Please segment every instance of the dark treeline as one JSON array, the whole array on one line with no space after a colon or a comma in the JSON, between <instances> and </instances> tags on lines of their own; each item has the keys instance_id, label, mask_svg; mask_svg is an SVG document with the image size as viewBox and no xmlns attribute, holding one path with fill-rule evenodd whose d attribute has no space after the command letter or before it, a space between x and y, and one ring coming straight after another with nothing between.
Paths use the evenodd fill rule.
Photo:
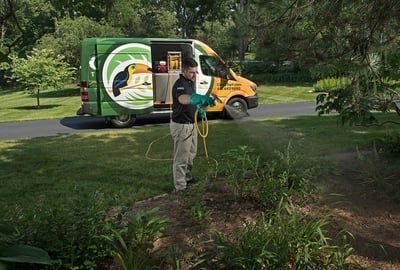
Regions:
<instances>
[{"instance_id":1,"label":"dark treeline","mask_svg":"<svg viewBox=\"0 0 400 270\"><path fill-rule=\"evenodd\" d=\"M87 37L176 37L200 39L210 45L224 58L230 60L259 60L268 65L264 69L278 67L285 63L292 63L292 69L307 70L316 77L330 76L347 71L373 54L378 55L385 64L385 72L392 77L399 77L390 67L399 63L399 38L400 2L396 0L350 1L340 0L284 0L274 1L250 0L66 0L0 0L0 63L6 63L11 55L24 57L35 48L48 48L65 57L65 61L73 67L79 67L79 47L81 39Z\"/></svg>"}]
</instances>

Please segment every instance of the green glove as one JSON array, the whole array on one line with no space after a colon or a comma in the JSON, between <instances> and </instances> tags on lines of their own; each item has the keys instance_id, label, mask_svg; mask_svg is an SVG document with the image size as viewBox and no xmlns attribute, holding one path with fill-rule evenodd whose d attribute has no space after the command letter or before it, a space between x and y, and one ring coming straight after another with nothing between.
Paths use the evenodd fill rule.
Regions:
<instances>
[{"instance_id":1,"label":"green glove","mask_svg":"<svg viewBox=\"0 0 400 270\"><path fill-rule=\"evenodd\" d=\"M191 95L190 104L194 105L198 105L201 107L208 106L212 107L215 106L215 102L211 97L203 95L199 95L199 94L194 93Z\"/></svg>"},{"instance_id":2,"label":"green glove","mask_svg":"<svg viewBox=\"0 0 400 270\"><path fill-rule=\"evenodd\" d=\"M206 117L206 113L199 105L197 106L198 110L198 115L202 118L200 119L205 119Z\"/></svg>"}]
</instances>

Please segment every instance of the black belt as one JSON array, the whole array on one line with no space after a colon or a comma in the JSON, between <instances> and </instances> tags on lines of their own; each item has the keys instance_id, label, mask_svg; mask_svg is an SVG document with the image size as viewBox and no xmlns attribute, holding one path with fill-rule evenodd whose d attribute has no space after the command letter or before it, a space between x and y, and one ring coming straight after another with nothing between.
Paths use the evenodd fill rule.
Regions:
<instances>
[{"instance_id":1,"label":"black belt","mask_svg":"<svg viewBox=\"0 0 400 270\"><path fill-rule=\"evenodd\" d=\"M192 124L195 122L187 121L177 121L173 120L173 122L180 124Z\"/></svg>"}]
</instances>

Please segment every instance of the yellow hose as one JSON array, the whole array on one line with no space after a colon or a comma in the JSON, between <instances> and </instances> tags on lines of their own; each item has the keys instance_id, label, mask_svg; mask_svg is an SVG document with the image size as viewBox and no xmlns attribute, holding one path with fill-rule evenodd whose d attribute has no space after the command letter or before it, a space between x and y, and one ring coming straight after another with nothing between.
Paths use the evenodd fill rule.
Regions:
<instances>
[{"instance_id":1,"label":"yellow hose","mask_svg":"<svg viewBox=\"0 0 400 270\"><path fill-rule=\"evenodd\" d=\"M210 158L208 154L208 150L206 140L209 131L208 120L206 116L204 119L201 119L201 125L199 125L199 123L197 119L198 113L198 108L195 113L194 118L196 129L199 135L203 140L203 144L206 158L208 165L209 175L211 175L210 171L211 169L210 162ZM165 137L171 135L169 134L166 135L161 137L155 140L150 143L145 155L147 159L155 161L157 160L159 161L174 160L171 158L151 158L150 156L150 152L152 145ZM215 163L215 173L214 178L216 178L217 173L218 161L214 159L213 159Z\"/></svg>"},{"instance_id":2,"label":"yellow hose","mask_svg":"<svg viewBox=\"0 0 400 270\"><path fill-rule=\"evenodd\" d=\"M197 118L199 109L197 109L194 116L195 125L197 130L198 134L202 137L203 141L204 148L207 161L209 160L208 151L206 141L206 139L208 135L208 121L207 117L201 119L201 126L202 130L200 130L200 129Z\"/></svg>"}]
</instances>

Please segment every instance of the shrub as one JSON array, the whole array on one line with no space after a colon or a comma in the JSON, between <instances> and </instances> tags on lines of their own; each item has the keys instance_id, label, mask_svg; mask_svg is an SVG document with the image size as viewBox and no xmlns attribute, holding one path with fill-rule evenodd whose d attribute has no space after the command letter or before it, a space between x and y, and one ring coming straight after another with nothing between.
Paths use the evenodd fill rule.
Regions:
<instances>
[{"instance_id":1,"label":"shrub","mask_svg":"<svg viewBox=\"0 0 400 270\"><path fill-rule=\"evenodd\" d=\"M336 90L345 88L351 83L351 79L346 77L339 77L337 78L327 78L320 80L315 83L313 87L315 92L329 92L333 90Z\"/></svg>"},{"instance_id":2,"label":"shrub","mask_svg":"<svg viewBox=\"0 0 400 270\"><path fill-rule=\"evenodd\" d=\"M296 65L290 65L286 66L282 65L273 65L273 64L261 61L246 61L235 64L232 68L235 72L259 84L272 83L282 83L305 82L309 82L313 81L310 73L307 67L300 67Z\"/></svg>"},{"instance_id":3,"label":"shrub","mask_svg":"<svg viewBox=\"0 0 400 270\"><path fill-rule=\"evenodd\" d=\"M34 49L26 58L21 58L13 57L11 68L13 76L23 89L36 96L37 104L37 108L40 109L40 92L51 89L55 89L63 87L65 83L72 79L75 69L70 67L63 61L64 57L60 55L55 55L52 50L43 49L43 50Z\"/></svg>"},{"instance_id":4,"label":"shrub","mask_svg":"<svg viewBox=\"0 0 400 270\"><path fill-rule=\"evenodd\" d=\"M111 246L101 235L105 234L109 227L106 224L106 218L110 208L102 193L98 191L88 194L77 188L70 192L77 192L81 193L77 200L57 208L51 208L47 206L38 206L32 210L19 209L14 218L9 220L19 229L20 233L19 242L25 243L42 248L47 250L52 259L59 261L60 266L69 269L93 269L99 261L111 254Z\"/></svg>"},{"instance_id":5,"label":"shrub","mask_svg":"<svg viewBox=\"0 0 400 270\"><path fill-rule=\"evenodd\" d=\"M394 154L392 155L399 156L400 154L400 134L399 132L395 132L390 134L386 134L384 137L377 140L377 146L379 150L384 152Z\"/></svg>"}]
</instances>

